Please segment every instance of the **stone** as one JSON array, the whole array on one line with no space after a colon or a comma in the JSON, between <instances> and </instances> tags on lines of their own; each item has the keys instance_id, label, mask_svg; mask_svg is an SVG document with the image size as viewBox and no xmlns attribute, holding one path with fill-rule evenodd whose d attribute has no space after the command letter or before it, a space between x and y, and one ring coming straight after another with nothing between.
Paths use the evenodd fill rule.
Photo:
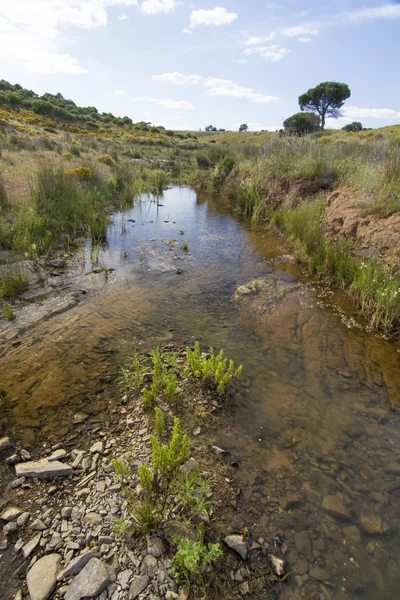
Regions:
<instances>
[{"instance_id":1,"label":"stone","mask_svg":"<svg viewBox=\"0 0 400 600\"><path fill-rule=\"evenodd\" d=\"M20 462L20 458L18 454L14 454L6 458L6 464L10 465L14 465Z\"/></svg>"},{"instance_id":2,"label":"stone","mask_svg":"<svg viewBox=\"0 0 400 600\"><path fill-rule=\"evenodd\" d=\"M374 553L376 548L376 544L374 542L370 542L366 545L366 549L368 553L372 555Z\"/></svg>"},{"instance_id":3,"label":"stone","mask_svg":"<svg viewBox=\"0 0 400 600\"><path fill-rule=\"evenodd\" d=\"M199 466L197 461L192 457L191 456L180 468L180 473L185 476L186 475L193 473L198 472Z\"/></svg>"},{"instance_id":4,"label":"stone","mask_svg":"<svg viewBox=\"0 0 400 600\"><path fill-rule=\"evenodd\" d=\"M66 477L72 473L72 467L59 461L49 462L48 459L42 459L38 461L31 461L17 464L15 467L17 477L25 476L28 477L35 477L42 479L57 477L61 476Z\"/></svg>"},{"instance_id":5,"label":"stone","mask_svg":"<svg viewBox=\"0 0 400 600\"><path fill-rule=\"evenodd\" d=\"M60 581L71 577L78 574L85 566L91 559L96 557L95 553L91 551L86 551L69 562L65 568L58 574L57 579Z\"/></svg>"},{"instance_id":6,"label":"stone","mask_svg":"<svg viewBox=\"0 0 400 600\"><path fill-rule=\"evenodd\" d=\"M118 576L118 581L121 586L123 589L127 589L128 587L129 582L133 573L134 572L130 569L126 569L126 570L121 571Z\"/></svg>"},{"instance_id":7,"label":"stone","mask_svg":"<svg viewBox=\"0 0 400 600\"><path fill-rule=\"evenodd\" d=\"M60 534L58 532L54 532L52 536L48 545L49 548L51 549L55 549L62 541Z\"/></svg>"},{"instance_id":8,"label":"stone","mask_svg":"<svg viewBox=\"0 0 400 600\"><path fill-rule=\"evenodd\" d=\"M2 437L4 438L0 438L0 454L2 454L5 452L9 451L11 447L11 442L9 438L7 437Z\"/></svg>"},{"instance_id":9,"label":"stone","mask_svg":"<svg viewBox=\"0 0 400 600\"><path fill-rule=\"evenodd\" d=\"M381 535L384 531L383 523L382 519L379 515L375 514L361 514L360 519L360 526L364 532L370 535Z\"/></svg>"},{"instance_id":10,"label":"stone","mask_svg":"<svg viewBox=\"0 0 400 600\"><path fill-rule=\"evenodd\" d=\"M48 554L39 559L27 573L26 581L31 600L47 600L55 589L58 567L61 557L59 554Z\"/></svg>"},{"instance_id":11,"label":"stone","mask_svg":"<svg viewBox=\"0 0 400 600\"><path fill-rule=\"evenodd\" d=\"M242 596L244 596L248 594L249 592L249 583L246 581L244 582L238 586L238 588Z\"/></svg>"},{"instance_id":12,"label":"stone","mask_svg":"<svg viewBox=\"0 0 400 600\"><path fill-rule=\"evenodd\" d=\"M148 554L156 558L158 558L163 554L165 553L165 547L162 541L159 537L152 537L148 539L147 548L147 550Z\"/></svg>"},{"instance_id":13,"label":"stone","mask_svg":"<svg viewBox=\"0 0 400 600\"><path fill-rule=\"evenodd\" d=\"M330 576L328 572L324 569L320 567L314 566L309 570L309 576L318 581L322 582L326 581L330 579Z\"/></svg>"},{"instance_id":14,"label":"stone","mask_svg":"<svg viewBox=\"0 0 400 600\"><path fill-rule=\"evenodd\" d=\"M97 442L91 446L90 451L91 453L96 454L94 453L103 454L104 450L104 445L102 441L99 441Z\"/></svg>"},{"instance_id":15,"label":"stone","mask_svg":"<svg viewBox=\"0 0 400 600\"><path fill-rule=\"evenodd\" d=\"M353 525L354 526L349 526L342 528L342 532L347 541L357 543L361 543L361 535L359 530L358 527Z\"/></svg>"},{"instance_id":16,"label":"stone","mask_svg":"<svg viewBox=\"0 0 400 600\"><path fill-rule=\"evenodd\" d=\"M24 558L28 558L36 548L38 545L40 541L42 535L43 534L39 533L37 535L32 538L29 542L27 542L22 549L23 554Z\"/></svg>"},{"instance_id":17,"label":"stone","mask_svg":"<svg viewBox=\"0 0 400 600\"><path fill-rule=\"evenodd\" d=\"M278 578L282 578L286 573L287 568L286 563L284 560L274 555L271 554L267 556L273 571Z\"/></svg>"},{"instance_id":18,"label":"stone","mask_svg":"<svg viewBox=\"0 0 400 600\"><path fill-rule=\"evenodd\" d=\"M95 526L101 524L103 520L101 516L97 513L93 512L89 512L84 516L83 521L86 523Z\"/></svg>"},{"instance_id":19,"label":"stone","mask_svg":"<svg viewBox=\"0 0 400 600\"><path fill-rule=\"evenodd\" d=\"M304 530L305 531L295 532L295 546L297 551L302 554L307 554L311 553L312 549L310 537L308 531Z\"/></svg>"},{"instance_id":20,"label":"stone","mask_svg":"<svg viewBox=\"0 0 400 600\"><path fill-rule=\"evenodd\" d=\"M392 475L399 476L400 474L400 463L398 462L393 462L385 467L384 470L387 473Z\"/></svg>"},{"instance_id":21,"label":"stone","mask_svg":"<svg viewBox=\"0 0 400 600\"><path fill-rule=\"evenodd\" d=\"M23 512L17 519L17 523L19 527L21 527L25 526L28 521L30 517L30 513L28 512Z\"/></svg>"},{"instance_id":22,"label":"stone","mask_svg":"<svg viewBox=\"0 0 400 600\"><path fill-rule=\"evenodd\" d=\"M31 454L26 449L22 449L20 452L21 459L24 461L30 461L31 459Z\"/></svg>"},{"instance_id":23,"label":"stone","mask_svg":"<svg viewBox=\"0 0 400 600\"><path fill-rule=\"evenodd\" d=\"M230 535L225 537L224 542L229 548L235 552L244 560L246 560L247 556L248 549L246 544L243 540L242 535Z\"/></svg>"},{"instance_id":24,"label":"stone","mask_svg":"<svg viewBox=\"0 0 400 600\"><path fill-rule=\"evenodd\" d=\"M19 516L23 513L23 510L19 508L15 507L10 507L4 511L0 516L0 519L8 522L15 521L17 520Z\"/></svg>"},{"instance_id":25,"label":"stone","mask_svg":"<svg viewBox=\"0 0 400 600\"><path fill-rule=\"evenodd\" d=\"M46 526L40 519L36 519L35 522L34 520L30 526L30 529L34 531L43 531L48 528Z\"/></svg>"},{"instance_id":26,"label":"stone","mask_svg":"<svg viewBox=\"0 0 400 600\"><path fill-rule=\"evenodd\" d=\"M300 576L303 575L308 572L309 568L309 564L306 559L301 558L297 561L296 566L297 572Z\"/></svg>"},{"instance_id":27,"label":"stone","mask_svg":"<svg viewBox=\"0 0 400 600\"><path fill-rule=\"evenodd\" d=\"M151 555L147 555L143 560L140 570L140 573L146 575L151 579L154 577L157 569L157 559Z\"/></svg>"},{"instance_id":28,"label":"stone","mask_svg":"<svg viewBox=\"0 0 400 600\"><path fill-rule=\"evenodd\" d=\"M111 545L115 541L113 537L112 536L104 535L100 535L98 539L98 540L100 544Z\"/></svg>"},{"instance_id":29,"label":"stone","mask_svg":"<svg viewBox=\"0 0 400 600\"><path fill-rule=\"evenodd\" d=\"M61 510L61 517L64 519L68 519L71 517L72 511L72 507L63 507Z\"/></svg>"},{"instance_id":30,"label":"stone","mask_svg":"<svg viewBox=\"0 0 400 600\"><path fill-rule=\"evenodd\" d=\"M345 520L350 520L350 514L346 507L344 500L342 495L338 495L334 495L326 496L323 501L322 505L322 509L328 514L338 519Z\"/></svg>"},{"instance_id":31,"label":"stone","mask_svg":"<svg viewBox=\"0 0 400 600\"><path fill-rule=\"evenodd\" d=\"M18 524L15 522L8 522L3 528L3 534L6 536L15 532L18 530Z\"/></svg>"},{"instance_id":32,"label":"stone","mask_svg":"<svg viewBox=\"0 0 400 600\"><path fill-rule=\"evenodd\" d=\"M228 453L227 451L219 447L214 445L213 447L212 445L212 449L216 454L221 455L227 455Z\"/></svg>"},{"instance_id":33,"label":"stone","mask_svg":"<svg viewBox=\"0 0 400 600\"><path fill-rule=\"evenodd\" d=\"M26 481L26 477L21 477L16 479L11 483L11 487L14 489L21 486Z\"/></svg>"},{"instance_id":34,"label":"stone","mask_svg":"<svg viewBox=\"0 0 400 600\"><path fill-rule=\"evenodd\" d=\"M102 593L115 578L115 574L113 570L97 558L92 558L79 573L74 578L70 584L65 595L65 600L79 600L82 598L91 598Z\"/></svg>"},{"instance_id":35,"label":"stone","mask_svg":"<svg viewBox=\"0 0 400 600\"><path fill-rule=\"evenodd\" d=\"M52 462L61 460L67 456L67 454L66 450L62 449L58 449L54 451L48 458L49 461Z\"/></svg>"},{"instance_id":36,"label":"stone","mask_svg":"<svg viewBox=\"0 0 400 600\"><path fill-rule=\"evenodd\" d=\"M129 600L135 600L147 587L149 583L149 579L147 575L139 576L134 577L130 586L129 591L129 597L128 595Z\"/></svg>"}]
</instances>

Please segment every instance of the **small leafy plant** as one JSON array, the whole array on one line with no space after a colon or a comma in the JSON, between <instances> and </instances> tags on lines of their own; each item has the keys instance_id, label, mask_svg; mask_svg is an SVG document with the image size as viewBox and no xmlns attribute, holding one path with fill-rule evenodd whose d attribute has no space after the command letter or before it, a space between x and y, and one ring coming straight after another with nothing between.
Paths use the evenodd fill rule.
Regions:
<instances>
[{"instance_id":1,"label":"small leafy plant","mask_svg":"<svg viewBox=\"0 0 400 600\"><path fill-rule=\"evenodd\" d=\"M123 462L116 459L112 459L111 462L113 467L116 474L120 479L122 481L128 478L129 476L129 467Z\"/></svg>"},{"instance_id":2,"label":"small leafy plant","mask_svg":"<svg viewBox=\"0 0 400 600\"><path fill-rule=\"evenodd\" d=\"M242 372L242 364L236 369L233 360L225 359L223 349L217 355L212 347L208 355L201 354L199 342L196 342L193 350L187 346L186 351L186 364L185 375L191 374L198 378L202 378L209 387L215 388L220 395L224 393L226 385L233 379L239 379Z\"/></svg>"},{"instance_id":3,"label":"small leafy plant","mask_svg":"<svg viewBox=\"0 0 400 600\"><path fill-rule=\"evenodd\" d=\"M125 537L131 533L133 529L133 527L132 522L128 520L125 516L120 516L122 517L117 517L114 521L114 526L113 524L114 531L123 537Z\"/></svg>"},{"instance_id":4,"label":"small leafy plant","mask_svg":"<svg viewBox=\"0 0 400 600\"><path fill-rule=\"evenodd\" d=\"M212 563L221 556L222 551L219 543L212 543L206 544L202 541L195 542L189 539L180 537L174 538L177 543L177 551L173 559L173 575L177 583L184 584L188 586L192 584L199 585L204 591L206 587L205 582L205 577L209 571Z\"/></svg>"},{"instance_id":5,"label":"small leafy plant","mask_svg":"<svg viewBox=\"0 0 400 600\"><path fill-rule=\"evenodd\" d=\"M165 430L165 418L164 414L160 408L156 406L155 411L155 431L157 435L161 436L164 434Z\"/></svg>"}]
</instances>

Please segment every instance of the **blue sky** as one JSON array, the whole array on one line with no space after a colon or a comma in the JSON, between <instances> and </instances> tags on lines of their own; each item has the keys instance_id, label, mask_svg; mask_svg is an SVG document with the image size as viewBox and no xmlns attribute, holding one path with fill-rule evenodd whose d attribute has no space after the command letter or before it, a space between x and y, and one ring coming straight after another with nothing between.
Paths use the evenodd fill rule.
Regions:
<instances>
[{"instance_id":1,"label":"blue sky","mask_svg":"<svg viewBox=\"0 0 400 600\"><path fill-rule=\"evenodd\" d=\"M211 123L219 128L236 129L240 123L247 122L252 130L281 128L283 119L298 111L297 97L302 93L322 81L333 80L346 82L353 92L343 111L343 118L328 124L337 128L356 119L368 128L400 123L400 2L381 2L375 0L278 0L271 2L260 0L196 0L192 3L176 0L0 0L0 77L42 93L59 91L79 104L95 106L101 111L110 111L119 116L128 115L135 121L143 120L175 129L199 129Z\"/></svg>"}]
</instances>

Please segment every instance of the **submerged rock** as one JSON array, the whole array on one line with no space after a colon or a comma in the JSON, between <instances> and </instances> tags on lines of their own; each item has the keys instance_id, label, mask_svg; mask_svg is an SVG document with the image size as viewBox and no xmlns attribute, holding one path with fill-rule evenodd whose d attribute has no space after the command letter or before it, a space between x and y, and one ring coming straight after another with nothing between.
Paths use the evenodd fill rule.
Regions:
<instances>
[{"instance_id":1,"label":"submerged rock","mask_svg":"<svg viewBox=\"0 0 400 600\"><path fill-rule=\"evenodd\" d=\"M50 554L44 556L38 560L28 572L26 580L31 600L47 600L50 596L55 587L58 568L61 557L59 554Z\"/></svg>"},{"instance_id":2,"label":"submerged rock","mask_svg":"<svg viewBox=\"0 0 400 600\"><path fill-rule=\"evenodd\" d=\"M17 464L15 468L17 477L25 476L28 477L35 477L42 479L64 476L62 477L69 476L72 472L72 467L66 464L56 461L50 462L47 458L36 461L31 461Z\"/></svg>"},{"instance_id":3,"label":"submerged rock","mask_svg":"<svg viewBox=\"0 0 400 600\"><path fill-rule=\"evenodd\" d=\"M342 495L331 495L325 497L322 504L322 509L328 514L338 519L345 520L350 520L350 514L346 507L344 500Z\"/></svg>"}]
</instances>

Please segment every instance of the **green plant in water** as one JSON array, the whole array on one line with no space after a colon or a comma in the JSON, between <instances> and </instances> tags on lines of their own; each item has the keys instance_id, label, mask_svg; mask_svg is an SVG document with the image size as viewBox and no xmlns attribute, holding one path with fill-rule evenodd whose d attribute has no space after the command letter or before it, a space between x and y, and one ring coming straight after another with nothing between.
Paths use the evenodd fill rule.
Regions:
<instances>
[{"instance_id":1,"label":"green plant in water","mask_svg":"<svg viewBox=\"0 0 400 600\"><path fill-rule=\"evenodd\" d=\"M214 349L210 348L209 356L201 354L199 342L196 342L193 350L188 347L186 349L186 367L185 372L188 376L190 373L196 377L204 380L207 385L215 388L219 394L223 394L226 386L231 380L240 378L242 371L242 364L236 369L233 360L228 361L224 356L223 349L216 355Z\"/></svg>"},{"instance_id":2,"label":"green plant in water","mask_svg":"<svg viewBox=\"0 0 400 600\"><path fill-rule=\"evenodd\" d=\"M189 246L189 242L186 240L182 240L181 245L181 249L186 252L188 251Z\"/></svg>"},{"instance_id":3,"label":"green plant in water","mask_svg":"<svg viewBox=\"0 0 400 600\"><path fill-rule=\"evenodd\" d=\"M129 468L125 463L121 461L116 459L112 459L111 462L114 469L115 474L122 480L126 480L129 476Z\"/></svg>"}]
</instances>

